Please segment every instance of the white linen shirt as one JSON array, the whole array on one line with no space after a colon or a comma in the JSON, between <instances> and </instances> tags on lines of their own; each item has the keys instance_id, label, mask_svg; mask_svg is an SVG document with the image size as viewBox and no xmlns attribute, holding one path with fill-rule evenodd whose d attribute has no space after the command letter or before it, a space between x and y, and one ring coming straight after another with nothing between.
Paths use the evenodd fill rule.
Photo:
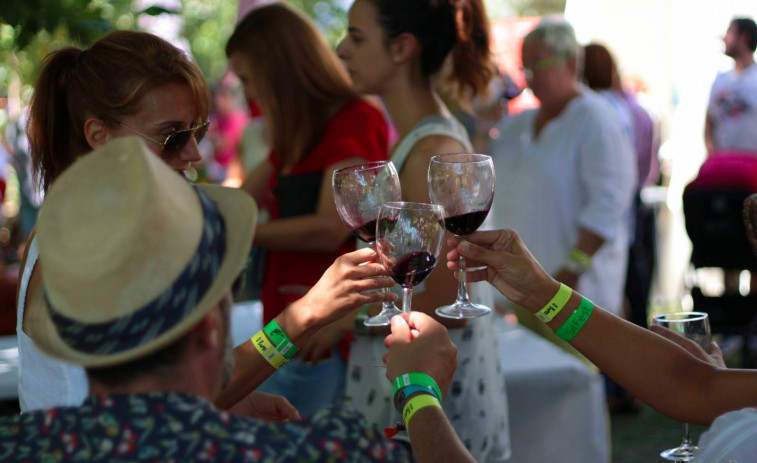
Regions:
<instances>
[{"instance_id":1,"label":"white linen shirt","mask_svg":"<svg viewBox=\"0 0 757 463\"><path fill-rule=\"evenodd\" d=\"M568 261L570 252L578 243L580 229L584 228L602 237L605 242L594 256L592 267L581 276L576 290L600 306L616 314L620 313L626 270L631 216L630 211L637 176L633 150L612 109L602 98L587 88L582 88L581 93L570 101L560 115L547 123L537 138L533 138L535 118L538 110L530 110L502 121L499 126L500 136L492 145L491 150L497 178L493 207L498 228L514 228L545 270L553 275Z\"/></svg>"}]
</instances>

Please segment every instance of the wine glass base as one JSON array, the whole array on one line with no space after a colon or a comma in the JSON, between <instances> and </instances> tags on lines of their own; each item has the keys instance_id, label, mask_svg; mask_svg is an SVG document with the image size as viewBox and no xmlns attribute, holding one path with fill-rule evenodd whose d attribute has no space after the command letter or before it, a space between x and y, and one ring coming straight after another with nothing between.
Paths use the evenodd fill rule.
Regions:
<instances>
[{"instance_id":1,"label":"wine glass base","mask_svg":"<svg viewBox=\"0 0 757 463\"><path fill-rule=\"evenodd\" d=\"M469 302L465 303L456 302L456 303L438 308L434 311L441 317L455 319L463 319L476 318L487 315L491 312L490 308L486 306Z\"/></svg>"},{"instance_id":2,"label":"wine glass base","mask_svg":"<svg viewBox=\"0 0 757 463\"><path fill-rule=\"evenodd\" d=\"M670 461L681 462L688 462L694 460L695 454L698 449L695 445L682 444L681 446L674 448L666 450L660 453L660 456L665 459Z\"/></svg>"},{"instance_id":3,"label":"wine glass base","mask_svg":"<svg viewBox=\"0 0 757 463\"><path fill-rule=\"evenodd\" d=\"M389 306L384 306L379 314L369 318L364 321L364 325L369 327L376 326L387 326L391 324L391 320L393 317L402 313L402 311L397 308L392 304L387 305Z\"/></svg>"}]
</instances>

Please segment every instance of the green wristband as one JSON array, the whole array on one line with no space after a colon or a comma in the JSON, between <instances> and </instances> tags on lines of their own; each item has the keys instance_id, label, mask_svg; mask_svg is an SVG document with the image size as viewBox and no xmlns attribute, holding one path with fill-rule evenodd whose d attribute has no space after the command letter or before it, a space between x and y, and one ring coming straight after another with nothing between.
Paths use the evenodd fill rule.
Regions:
<instances>
[{"instance_id":1,"label":"green wristband","mask_svg":"<svg viewBox=\"0 0 757 463\"><path fill-rule=\"evenodd\" d=\"M393 392L395 396L401 388L412 385L418 385L431 388L435 392L440 401L442 397L441 392L435 380L427 374L418 372L411 372L398 376L393 383Z\"/></svg>"},{"instance_id":2,"label":"green wristband","mask_svg":"<svg viewBox=\"0 0 757 463\"><path fill-rule=\"evenodd\" d=\"M578 307L570 316L565 323L556 330L555 333L559 338L569 343L581 330L585 325L593 311L594 305L591 301L584 297L582 297L581 302Z\"/></svg>"},{"instance_id":3,"label":"green wristband","mask_svg":"<svg viewBox=\"0 0 757 463\"><path fill-rule=\"evenodd\" d=\"M281 328L275 319L267 324L263 330L270 340L276 350L288 360L291 360L299 350Z\"/></svg>"}]
</instances>

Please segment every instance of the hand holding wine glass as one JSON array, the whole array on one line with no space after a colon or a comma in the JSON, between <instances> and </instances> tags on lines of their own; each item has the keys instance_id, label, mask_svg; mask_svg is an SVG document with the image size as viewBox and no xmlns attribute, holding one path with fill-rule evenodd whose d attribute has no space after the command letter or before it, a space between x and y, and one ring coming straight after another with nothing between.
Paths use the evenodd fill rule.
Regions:
<instances>
[{"instance_id":1,"label":"hand holding wine glass","mask_svg":"<svg viewBox=\"0 0 757 463\"><path fill-rule=\"evenodd\" d=\"M653 319L653 325L661 326L694 341L706 351L711 343L711 334L709 321L707 313L701 312L678 312L655 315ZM668 460L685 462L693 460L698 447L693 442L690 437L688 423L684 423L684 434L682 442L678 447L669 449L661 452L660 456Z\"/></svg>"},{"instance_id":2,"label":"hand holding wine glass","mask_svg":"<svg viewBox=\"0 0 757 463\"><path fill-rule=\"evenodd\" d=\"M382 205L378 216L376 245L380 260L392 277L403 289L403 313L411 312L412 293L413 287L421 282L429 275L436 265L444 236L444 213L440 206L431 204L404 202L393 202Z\"/></svg>"},{"instance_id":3,"label":"hand holding wine glass","mask_svg":"<svg viewBox=\"0 0 757 463\"><path fill-rule=\"evenodd\" d=\"M429 196L434 204L439 204L444 208L446 229L458 237L464 237L476 231L486 219L494 197L495 179L493 164L490 156L477 154L447 154L434 156L429 166L428 175ZM459 258L459 279L457 299L454 303L437 309L436 313L443 317L458 319L479 317L490 313L491 309L483 305L472 303L467 292L465 270L465 260L462 254Z\"/></svg>"},{"instance_id":4,"label":"hand holding wine glass","mask_svg":"<svg viewBox=\"0 0 757 463\"><path fill-rule=\"evenodd\" d=\"M395 168L391 161L380 161L347 167L334 171L332 179L333 193L336 208L342 220L355 237L373 246L376 238L376 221L381 205L388 202L401 201L401 194L399 178ZM380 313L364 322L365 326L382 326L389 325L391 318L402 312L391 302L384 302Z\"/></svg>"}]
</instances>

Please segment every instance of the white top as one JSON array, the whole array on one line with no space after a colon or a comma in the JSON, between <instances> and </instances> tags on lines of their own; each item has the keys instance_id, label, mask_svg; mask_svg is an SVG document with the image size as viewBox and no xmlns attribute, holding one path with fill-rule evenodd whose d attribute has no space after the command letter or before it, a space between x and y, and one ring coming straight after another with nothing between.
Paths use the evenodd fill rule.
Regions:
<instances>
[{"instance_id":1,"label":"white top","mask_svg":"<svg viewBox=\"0 0 757 463\"><path fill-rule=\"evenodd\" d=\"M757 409L747 408L737 411L729 412L715 419L710 429L701 436L698 444L699 450L694 461L700 463L714 463L747 462L755 461L757 454Z\"/></svg>"},{"instance_id":2,"label":"white top","mask_svg":"<svg viewBox=\"0 0 757 463\"><path fill-rule=\"evenodd\" d=\"M757 63L740 72L733 70L718 74L712 86L708 109L708 113L714 125L713 137L716 148L725 150L730 149L753 151L757 152L757 87Z\"/></svg>"},{"instance_id":3,"label":"white top","mask_svg":"<svg viewBox=\"0 0 757 463\"><path fill-rule=\"evenodd\" d=\"M37 237L30 242L26 263L21 277L17 310L18 319L17 326L19 357L19 376L18 391L21 412L63 406L79 406L88 394L89 387L85 372L83 368L54 360L41 353L22 329L25 302L30 278L38 259Z\"/></svg>"},{"instance_id":4,"label":"white top","mask_svg":"<svg viewBox=\"0 0 757 463\"><path fill-rule=\"evenodd\" d=\"M631 216L630 212L637 174L633 148L623 134L611 107L600 97L587 88L582 88L581 94L571 100L559 116L545 124L538 138L533 138L536 110L527 111L499 123L500 137L492 143L491 150L497 176L494 205L496 228L511 228L516 230L544 269L553 275L568 261L570 252L578 243L580 229L584 228L602 237L606 241L594 256L592 267L580 277L577 290L600 306L616 314L620 313L626 269Z\"/></svg>"}]
</instances>

